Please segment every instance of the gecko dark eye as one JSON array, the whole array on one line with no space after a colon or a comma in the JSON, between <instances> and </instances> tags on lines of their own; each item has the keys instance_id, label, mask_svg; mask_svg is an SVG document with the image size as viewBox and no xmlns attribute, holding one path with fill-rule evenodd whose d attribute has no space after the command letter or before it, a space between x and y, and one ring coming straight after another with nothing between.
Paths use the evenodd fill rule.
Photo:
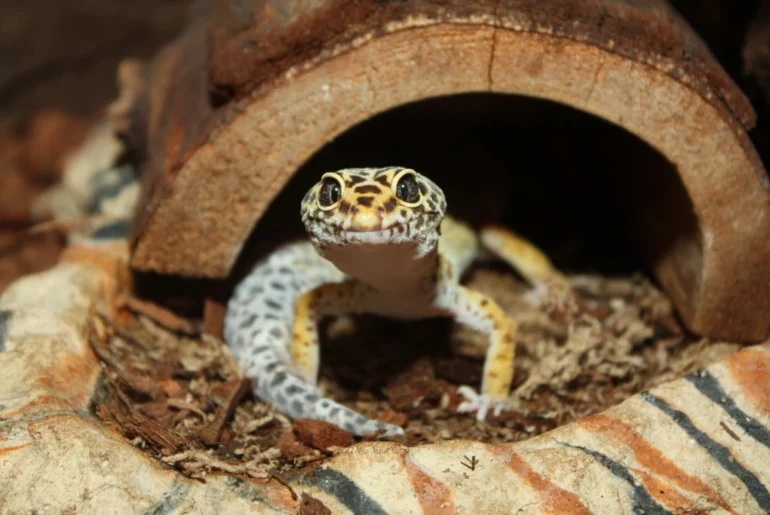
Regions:
<instances>
[{"instance_id":1,"label":"gecko dark eye","mask_svg":"<svg viewBox=\"0 0 770 515\"><path fill-rule=\"evenodd\" d=\"M402 176L397 182L395 190L396 197L405 202L410 204L414 204L420 200L420 193L417 181L414 175L409 173Z\"/></svg>"},{"instance_id":2,"label":"gecko dark eye","mask_svg":"<svg viewBox=\"0 0 770 515\"><path fill-rule=\"evenodd\" d=\"M328 208L332 206L340 200L342 195L342 186L339 180L332 177L327 177L323 179L318 198L319 206Z\"/></svg>"}]
</instances>

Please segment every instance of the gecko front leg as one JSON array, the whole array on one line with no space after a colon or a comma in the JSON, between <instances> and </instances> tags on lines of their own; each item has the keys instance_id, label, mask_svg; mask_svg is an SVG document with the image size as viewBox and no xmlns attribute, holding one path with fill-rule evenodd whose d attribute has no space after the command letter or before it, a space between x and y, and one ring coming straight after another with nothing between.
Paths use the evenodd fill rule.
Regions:
<instances>
[{"instance_id":1,"label":"gecko front leg","mask_svg":"<svg viewBox=\"0 0 770 515\"><path fill-rule=\"evenodd\" d=\"M295 314L293 328L293 335L290 352L294 366L304 379L313 385L317 383L320 359L318 323L322 316L338 316L359 313L365 288L362 284L355 281L345 281L347 282L322 284L305 293L298 298L295 304Z\"/></svg>"},{"instance_id":2,"label":"gecko front leg","mask_svg":"<svg viewBox=\"0 0 770 515\"><path fill-rule=\"evenodd\" d=\"M267 370L273 378L265 381L267 390L262 395L270 400L284 412L295 418L304 417L329 422L357 435L368 435L378 433L385 437L403 435L403 429L398 426L367 418L335 401L323 397L316 387L319 367L319 341L317 325L321 317L359 313L368 290L366 286L355 281L337 283L324 283L300 295L295 302L293 332L289 345L292 361L289 372L278 369Z\"/></svg>"},{"instance_id":3,"label":"gecko front leg","mask_svg":"<svg viewBox=\"0 0 770 515\"><path fill-rule=\"evenodd\" d=\"M362 313L370 290L365 284L352 280L344 282L322 284L303 294L296 300L292 340L290 346L294 371L314 387L318 379L320 349L319 345L318 322L322 316L337 316ZM331 400L314 395L305 398L301 411L311 417L335 424L354 434L365 435L380 432L385 436L395 436L404 434L402 428L394 425L369 419Z\"/></svg>"},{"instance_id":4,"label":"gecko front leg","mask_svg":"<svg viewBox=\"0 0 770 515\"><path fill-rule=\"evenodd\" d=\"M457 391L468 399L459 406L458 412L477 412L477 420L484 420L490 408L496 416L508 405L508 397L514 374L517 324L505 314L493 299L481 293L462 286L453 281L452 265L444 260L438 286L439 290L444 292L439 299L439 304L453 315L456 321L486 334L489 340L484 363L480 394L468 386L461 386Z\"/></svg>"}]
</instances>

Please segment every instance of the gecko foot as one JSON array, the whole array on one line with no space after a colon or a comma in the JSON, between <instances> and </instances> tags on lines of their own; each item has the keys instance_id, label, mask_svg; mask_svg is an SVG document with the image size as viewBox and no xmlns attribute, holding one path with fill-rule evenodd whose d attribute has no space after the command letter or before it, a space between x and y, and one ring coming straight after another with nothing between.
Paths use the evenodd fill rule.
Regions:
<instances>
[{"instance_id":1,"label":"gecko foot","mask_svg":"<svg viewBox=\"0 0 770 515\"><path fill-rule=\"evenodd\" d=\"M462 413L471 413L476 412L476 419L483 422L491 409L495 417L499 416L501 412L511 408L508 399L497 400L493 400L486 394L479 394L476 390L469 386L460 386L457 390L459 394L463 396L466 400L459 405L457 412Z\"/></svg>"}]
</instances>

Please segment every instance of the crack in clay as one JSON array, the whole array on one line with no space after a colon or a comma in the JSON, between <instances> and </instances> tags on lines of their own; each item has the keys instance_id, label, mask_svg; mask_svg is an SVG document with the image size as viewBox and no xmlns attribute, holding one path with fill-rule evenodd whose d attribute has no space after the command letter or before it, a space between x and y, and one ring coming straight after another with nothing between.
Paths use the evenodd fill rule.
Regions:
<instances>
[{"instance_id":1,"label":"crack in clay","mask_svg":"<svg viewBox=\"0 0 770 515\"><path fill-rule=\"evenodd\" d=\"M487 67L487 86L489 91L493 91L493 69L496 51L497 43L498 27L493 27L490 49L490 54Z\"/></svg>"}]
</instances>

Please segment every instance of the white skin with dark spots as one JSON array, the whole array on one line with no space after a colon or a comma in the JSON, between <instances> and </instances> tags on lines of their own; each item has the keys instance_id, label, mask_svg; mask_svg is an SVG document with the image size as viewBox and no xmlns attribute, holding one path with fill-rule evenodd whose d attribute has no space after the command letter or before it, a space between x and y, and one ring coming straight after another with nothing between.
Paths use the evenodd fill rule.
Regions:
<instances>
[{"instance_id":1,"label":"white skin with dark spots","mask_svg":"<svg viewBox=\"0 0 770 515\"><path fill-rule=\"evenodd\" d=\"M246 376L253 380L255 395L289 417L319 419L339 426L356 435L378 434L385 437L404 434L400 427L367 418L321 395L316 385L318 370L317 319L322 316L368 313L404 319L447 316L490 335L491 345L487 355L482 395L465 386L460 391L469 398L463 410L476 411L482 420L491 407L497 412L504 407L512 374L515 326L491 300L458 284L459 278L478 252L478 238L468 227L445 217L446 203L442 190L432 181L408 168L379 168L347 169L327 174L309 190L302 202L301 216L310 240L282 246L262 262L239 284L229 302L225 323L225 337Z\"/></svg>"}]
</instances>

